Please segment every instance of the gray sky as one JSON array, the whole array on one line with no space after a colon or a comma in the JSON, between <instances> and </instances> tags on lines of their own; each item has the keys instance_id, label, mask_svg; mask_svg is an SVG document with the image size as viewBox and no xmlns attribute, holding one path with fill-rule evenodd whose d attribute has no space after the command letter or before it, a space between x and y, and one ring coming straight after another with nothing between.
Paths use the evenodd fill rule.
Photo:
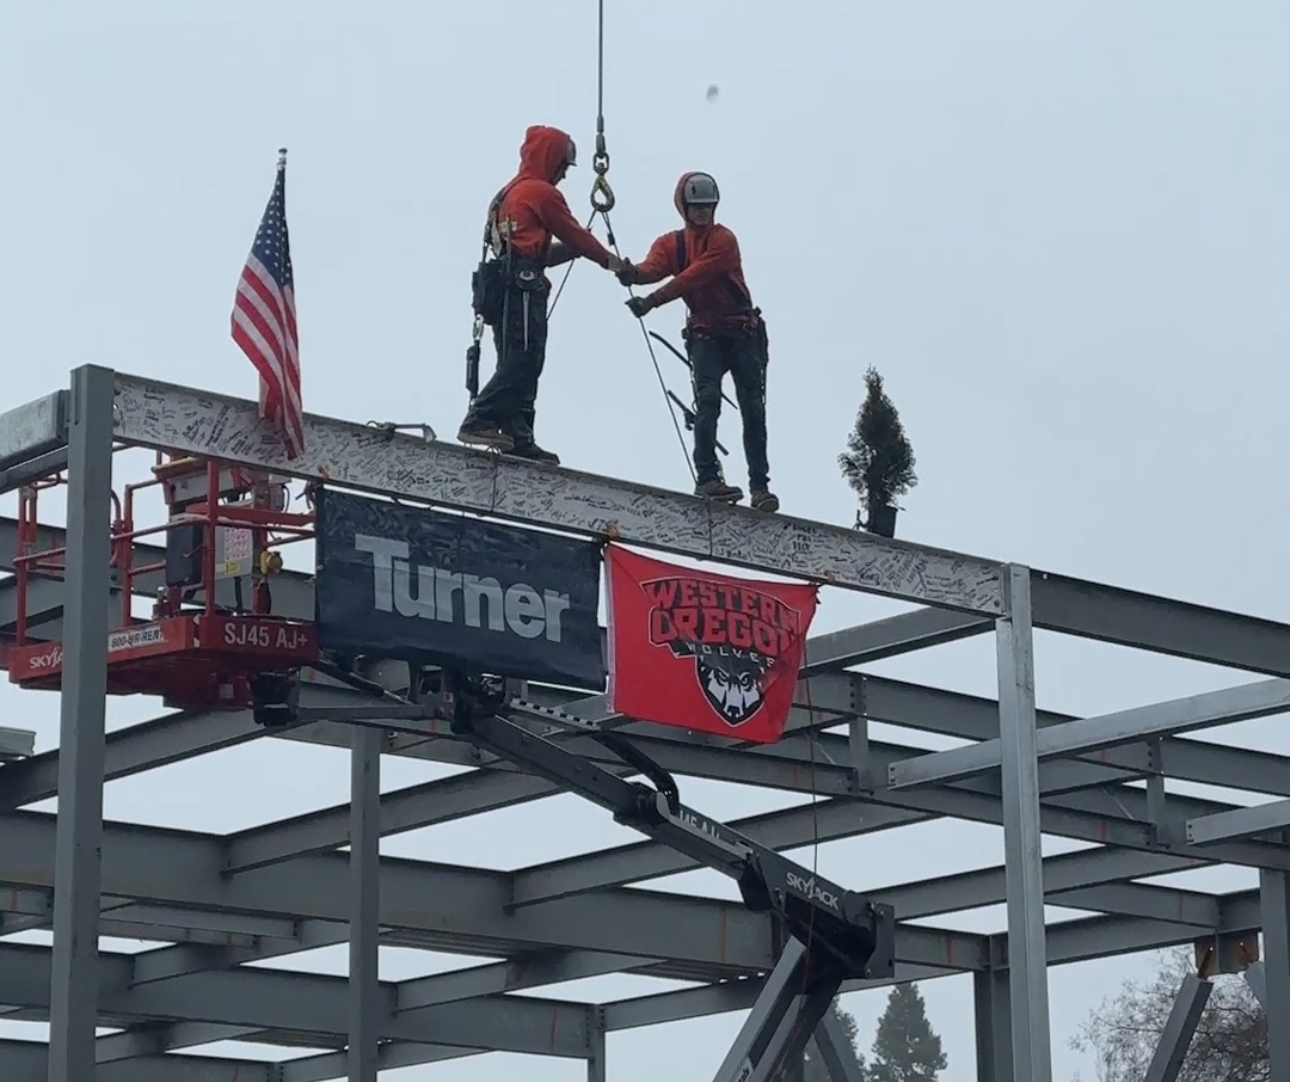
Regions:
<instances>
[{"instance_id":1,"label":"gray sky","mask_svg":"<svg viewBox=\"0 0 1290 1082\"><path fill-rule=\"evenodd\" d=\"M771 475L789 513L850 524L854 506L834 464L861 396L864 367L879 366L915 446L922 483L907 499L900 534L918 541L1285 620L1290 614L1283 564L1286 358L1290 343L1287 112L1290 8L1273 2L1075 5L654 0L610 5L606 113L618 240L633 257L677 221L670 192L683 169L712 170L724 189L719 217L739 234L749 283L770 324ZM7 351L5 408L63 385L68 368L87 361L251 397L255 378L227 335L233 288L272 182L276 148L289 146L288 207L296 269L306 409L356 420L428 421L450 438L465 406L460 362L469 338L468 292L486 200L512 174L526 124L555 123L577 136L584 161L563 187L576 214L586 219L596 98L594 2L444 4L277 2L228 0L217 15L178 17L198 6L153 3L9 5L0 42L0 248ZM581 263L554 317L537 434L572 466L676 488L689 479L639 334L613 278ZM258 743L107 787L109 817L218 832L345 800L349 764L334 750ZM508 868L628 839L604 814L567 797L390 839L382 852ZM1084 715L1242 682L1235 674L1041 634L1036 645L1040 705ZM819 868L859 889L1002 862L1001 833L981 826L938 824L824 847ZM610 1035L610 1076L626 1082L715 1071L741 1015ZM1084 1066L1065 1044L1089 1007L1147 961L1122 959L1056 969L1051 978L1058 1080ZM876 667L876 671L968 692L994 692L993 643L988 637ZM969 978L922 986L951 1060L944 1082L974 1078ZM582 1080L581 1063L496 1056L394 1073L396 1079L490 1080L519 1068L534 1082ZM57 699L4 688L5 724L37 728L41 748L55 742ZM687 800L729 817L789 802L727 786L690 782ZM826 590L816 631L886 615L893 605ZM560 987L554 994L603 999L643 993L663 983L617 976ZM1212 738L1287 752L1290 743L1277 720L1234 726ZM389 951L381 975L398 979L462 963ZM884 993L847 996L867 1047ZM388 762L387 789L426 780L448 768ZM1209 889L1253 886L1244 872L1167 878ZM715 875L687 875L661 884L734 896ZM114 724L160 712L138 700L113 704ZM292 961L344 973L344 949ZM678 304L648 318L652 327L674 335L682 315ZM1001 929L1002 910L961 917L963 928ZM669 382L684 389L681 366L662 356Z\"/></svg>"}]
</instances>

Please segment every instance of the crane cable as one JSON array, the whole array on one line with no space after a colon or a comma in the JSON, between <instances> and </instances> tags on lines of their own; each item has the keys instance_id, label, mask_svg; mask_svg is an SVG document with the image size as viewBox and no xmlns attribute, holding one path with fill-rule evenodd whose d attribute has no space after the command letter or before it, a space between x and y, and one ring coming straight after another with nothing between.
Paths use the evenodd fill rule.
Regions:
<instances>
[{"instance_id":1,"label":"crane cable","mask_svg":"<svg viewBox=\"0 0 1290 1082\"><path fill-rule=\"evenodd\" d=\"M616 198L607 179L610 161L606 146L604 116L604 18L605 0L598 0L597 101L596 139L592 165L596 175L590 197L593 208L592 221L597 214L604 219L609 246L620 260L624 259L615 237L609 214L616 204ZM642 317L637 316L637 321L681 449L693 482L697 485L697 475L652 342ZM626 287L629 296L635 296L629 283Z\"/></svg>"}]
</instances>

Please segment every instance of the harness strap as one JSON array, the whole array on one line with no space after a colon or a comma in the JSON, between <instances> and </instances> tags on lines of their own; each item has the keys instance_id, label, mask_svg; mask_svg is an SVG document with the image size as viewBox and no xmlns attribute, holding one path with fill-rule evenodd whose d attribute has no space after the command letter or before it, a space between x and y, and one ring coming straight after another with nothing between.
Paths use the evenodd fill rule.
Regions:
<instances>
[{"instance_id":1,"label":"harness strap","mask_svg":"<svg viewBox=\"0 0 1290 1082\"><path fill-rule=\"evenodd\" d=\"M736 304L750 312L755 311L750 295L735 282L729 275L723 276L723 282L729 294ZM675 231L675 255L679 273L686 269L688 256L684 229Z\"/></svg>"}]
</instances>

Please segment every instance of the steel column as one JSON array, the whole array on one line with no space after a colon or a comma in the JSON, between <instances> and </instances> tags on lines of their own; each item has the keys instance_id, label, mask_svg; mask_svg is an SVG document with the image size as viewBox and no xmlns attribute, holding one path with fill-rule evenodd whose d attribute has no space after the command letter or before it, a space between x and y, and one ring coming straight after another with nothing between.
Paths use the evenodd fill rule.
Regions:
<instances>
[{"instance_id":1,"label":"steel column","mask_svg":"<svg viewBox=\"0 0 1290 1082\"><path fill-rule=\"evenodd\" d=\"M85 365L73 371L69 404L66 578L55 861L48 1082L84 1082L95 1077L103 789L104 779L114 375L109 369Z\"/></svg>"},{"instance_id":2,"label":"steel column","mask_svg":"<svg viewBox=\"0 0 1290 1082\"><path fill-rule=\"evenodd\" d=\"M1011 975L1011 1016L1014 1071L1027 1082L1051 1082L1052 1075L1046 953L1042 849L1041 845L1039 783L1029 569L1009 564L1004 571L1005 617L997 621L997 655L1000 719L1001 785L1007 891L1008 953Z\"/></svg>"},{"instance_id":3,"label":"steel column","mask_svg":"<svg viewBox=\"0 0 1290 1082\"><path fill-rule=\"evenodd\" d=\"M352 726L350 863L351 895L349 946L349 1082L377 1082L381 1009L379 980L380 902L380 759L385 740L385 731L376 727L358 725Z\"/></svg>"},{"instance_id":4,"label":"steel column","mask_svg":"<svg viewBox=\"0 0 1290 1082\"><path fill-rule=\"evenodd\" d=\"M593 1009L589 1035L589 1045L587 1063L587 1082L606 1082L606 1028L604 1006Z\"/></svg>"},{"instance_id":5,"label":"steel column","mask_svg":"<svg viewBox=\"0 0 1290 1082\"><path fill-rule=\"evenodd\" d=\"M1005 969L976 971L973 975L976 1049L977 1057L977 1082L1013 1082L1009 971Z\"/></svg>"},{"instance_id":6,"label":"steel column","mask_svg":"<svg viewBox=\"0 0 1290 1082\"><path fill-rule=\"evenodd\" d=\"M1185 976L1143 1082L1177 1082L1187 1052L1212 991L1212 983L1188 972Z\"/></svg>"},{"instance_id":7,"label":"steel column","mask_svg":"<svg viewBox=\"0 0 1290 1082\"><path fill-rule=\"evenodd\" d=\"M1264 987L1263 1006L1267 1018L1281 1023L1290 1018L1290 876L1286 872L1265 870L1260 873L1260 901L1263 929L1263 979ZM1290 1078L1290 1026L1278 1024L1268 1026L1271 1077L1275 1079Z\"/></svg>"}]
</instances>

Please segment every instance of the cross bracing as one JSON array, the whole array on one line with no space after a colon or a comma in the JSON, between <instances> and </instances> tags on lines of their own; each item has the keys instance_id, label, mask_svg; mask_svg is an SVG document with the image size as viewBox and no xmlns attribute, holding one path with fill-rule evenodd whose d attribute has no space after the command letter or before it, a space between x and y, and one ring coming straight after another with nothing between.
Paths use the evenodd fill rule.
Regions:
<instances>
[{"instance_id":1,"label":"cross bracing","mask_svg":"<svg viewBox=\"0 0 1290 1082\"><path fill-rule=\"evenodd\" d=\"M773 788L820 802L754 815L731 825L781 851L948 817L1002 826L1011 843L1003 865L865 892L897 910L896 980L975 973L982 1078L1050 1078L1043 967L1188 942L1241 943L1264 930L1267 1009L1290 1010L1285 903L1288 757L1210 743L1182 734L1286 709L1280 677L1290 676L1290 626L781 516L772 520L612 479L550 469L401 437L378 440L360 425L309 416L305 460L287 465L245 434L254 426L254 404L95 369L74 373L78 412L63 391L0 417L0 475L6 490L68 465L73 492L86 439L95 438L274 468L277 472L548 527L815 580L922 605L904 614L811 639L786 738L771 747L741 746L606 714L605 698L530 684L527 699L614 727L674 775ZM55 898L89 879L59 852L57 816L29 810L72 778L92 782L98 765L69 764L65 748L32 756L22 737L8 735L0 753L0 882L9 897L0 935L55 926L54 948L0 941L0 999L10 1019L64 1018L52 1045L0 1041L0 1078L36 1079L76 1041L73 1023L86 1017L120 1031L93 1041L97 1079L215 1079L232 1062L241 1082L346 1077L355 999L346 979L249 967L249 963L350 941L352 808L348 803L224 836L107 822L102 827L102 865L92 904L64 914L64 925L155 944L135 955L103 953L91 1007L59 983L87 960L59 941ZM501 1051L596 1060L605 1032L750 1007L776 956L771 921L736 902L649 889L652 881L699 865L649 839L506 872L379 857L372 932L382 944L497 959L414 981L372 983L362 1024L377 1035L382 1068ZM1030 626L1236 669L1231 689L1098 718L1078 719L1034 708ZM387 836L554 796L560 787L480 751L444 727L427 739L390 728L381 753L469 769L373 800L374 832ZM101 783L263 738L350 748L355 692L320 677L302 689L302 704L333 709L336 719L268 733L246 711L174 712L103 736ZM961 694L864 672L875 661L992 631L1001 626L1000 699ZM69 571L66 581L35 579L24 604L33 638L69 638L77 611L114 589L107 575ZM525 995L551 984L621 971L695 982L697 986L602 1005ZM1171 872L1226 865L1260 869L1260 888L1222 895L1150 882ZM306 618L313 614L311 579L286 571L275 579L275 610ZM986 936L936 925L957 912L1006 903L1008 926ZM230 1038L278 1048L279 1062L211 1060L201 1046ZM947 753L869 736L869 723L972 742ZM574 732L551 732L555 742L621 774L630 769L602 745ZM1254 809L1166 790L1166 778L1248 793ZM1040 861L1040 832L1088 846ZM0 584L0 635L16 621L13 579ZM0 520L0 568L14 568L15 523ZM1088 913L1034 932L1045 904ZM367 674L398 692L405 668L377 663ZM92 802L69 814L83 833L95 830ZM135 564L158 562L161 550L139 542ZM69 514L69 559L85 529ZM145 597L158 585L142 574L133 587Z\"/></svg>"}]
</instances>

